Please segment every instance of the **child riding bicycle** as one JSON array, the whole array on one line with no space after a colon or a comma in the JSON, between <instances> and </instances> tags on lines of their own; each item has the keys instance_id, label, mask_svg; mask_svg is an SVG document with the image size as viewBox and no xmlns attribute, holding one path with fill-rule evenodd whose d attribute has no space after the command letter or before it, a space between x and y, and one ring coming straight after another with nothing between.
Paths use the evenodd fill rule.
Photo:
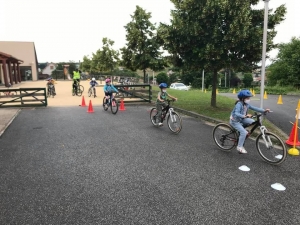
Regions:
<instances>
[{"instance_id":1,"label":"child riding bicycle","mask_svg":"<svg viewBox=\"0 0 300 225\"><path fill-rule=\"evenodd\" d=\"M168 97L169 97L176 101L177 99L177 98L170 95L166 92L166 88L169 86L165 83L162 83L159 85L160 91L158 94L157 100L156 103L156 108L158 113L157 114L157 118L160 118L161 121L160 121L158 125L161 126L163 125L163 117L162 119L161 116L163 107L165 107L168 105L165 102L167 98Z\"/></svg>"},{"instance_id":2,"label":"child riding bicycle","mask_svg":"<svg viewBox=\"0 0 300 225\"><path fill-rule=\"evenodd\" d=\"M248 109L263 113L266 112L270 112L270 109L264 109L255 107L249 104L250 102L250 97L252 97L252 93L248 90L243 90L239 92L237 96L239 100L237 100L234 108L231 113L230 119L230 123L232 127L239 131L240 134L238 143L237 148L238 153L246 154L247 152L243 146L248 132L243 126L244 125L249 125L253 123L255 121L251 118L252 116L253 115L247 113Z\"/></svg>"},{"instance_id":3,"label":"child riding bicycle","mask_svg":"<svg viewBox=\"0 0 300 225\"><path fill-rule=\"evenodd\" d=\"M99 84L97 83L95 78L92 78L91 82L90 80L90 89L93 88L94 88L96 87L94 86ZM96 93L96 89L94 89L95 98L96 96L97 98Z\"/></svg>"},{"instance_id":4,"label":"child riding bicycle","mask_svg":"<svg viewBox=\"0 0 300 225\"><path fill-rule=\"evenodd\" d=\"M106 98L105 108L109 107L108 106L108 98L109 100L108 96L109 96L111 100L112 96L112 92L115 91L117 94L118 92L118 91L111 83L111 81L108 77L105 81L104 91Z\"/></svg>"},{"instance_id":5,"label":"child riding bicycle","mask_svg":"<svg viewBox=\"0 0 300 225\"><path fill-rule=\"evenodd\" d=\"M49 94L49 85L53 85L53 95L56 95L55 86L55 80L51 77L50 77L46 79L47 83L47 90Z\"/></svg>"}]
</instances>

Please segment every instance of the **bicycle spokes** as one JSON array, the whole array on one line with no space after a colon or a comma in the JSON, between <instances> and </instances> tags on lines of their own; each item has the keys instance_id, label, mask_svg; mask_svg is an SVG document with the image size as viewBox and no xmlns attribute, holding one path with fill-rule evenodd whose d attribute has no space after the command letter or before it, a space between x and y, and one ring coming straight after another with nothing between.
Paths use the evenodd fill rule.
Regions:
<instances>
[{"instance_id":1,"label":"bicycle spokes","mask_svg":"<svg viewBox=\"0 0 300 225\"><path fill-rule=\"evenodd\" d=\"M238 141L237 134L233 128L227 124L223 123L220 123L214 128L213 133L213 138L218 147L222 149L223 150L229 151L230 150L235 146L236 146Z\"/></svg>"},{"instance_id":2,"label":"bicycle spokes","mask_svg":"<svg viewBox=\"0 0 300 225\"><path fill-rule=\"evenodd\" d=\"M279 164L285 160L287 154L285 145L280 138L276 135L272 133L268 132L261 134L257 137L256 143L257 149L262 158L266 161L271 164Z\"/></svg>"}]
</instances>

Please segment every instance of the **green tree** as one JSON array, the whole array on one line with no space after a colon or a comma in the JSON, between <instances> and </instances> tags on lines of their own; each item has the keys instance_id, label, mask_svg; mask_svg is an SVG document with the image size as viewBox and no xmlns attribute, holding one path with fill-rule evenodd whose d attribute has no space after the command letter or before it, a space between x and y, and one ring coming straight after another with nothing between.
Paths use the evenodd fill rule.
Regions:
<instances>
[{"instance_id":1,"label":"green tree","mask_svg":"<svg viewBox=\"0 0 300 225\"><path fill-rule=\"evenodd\" d=\"M252 73L245 73L244 76L243 80L244 86L244 87L248 88L246 87L251 87L251 83L253 82L253 77Z\"/></svg>"},{"instance_id":2,"label":"green tree","mask_svg":"<svg viewBox=\"0 0 300 225\"><path fill-rule=\"evenodd\" d=\"M160 36L164 41L164 48L174 55L178 54L183 63L189 70L200 71L202 68L213 73L212 82L212 87L211 106L216 107L216 90L218 83L218 72L223 68L229 68L243 70L247 70L261 60L261 56L263 25L263 20L264 10L252 10L252 6L257 4L260 0L229 1L227 0L170 0L175 4L175 9L171 13L172 18L171 25L161 24L159 31L164 34ZM276 9L274 14L269 15L268 34L268 51L274 47L273 40L276 34L274 26L283 21L286 9L283 5Z\"/></svg>"},{"instance_id":3,"label":"green tree","mask_svg":"<svg viewBox=\"0 0 300 225\"><path fill-rule=\"evenodd\" d=\"M163 83L169 83L169 79L166 73L162 72L158 74L157 73L156 79L158 84Z\"/></svg>"},{"instance_id":4,"label":"green tree","mask_svg":"<svg viewBox=\"0 0 300 225\"><path fill-rule=\"evenodd\" d=\"M92 65L92 61L88 56L84 56L83 59L83 60L80 65L80 68L82 71L91 73Z\"/></svg>"},{"instance_id":5,"label":"green tree","mask_svg":"<svg viewBox=\"0 0 300 225\"><path fill-rule=\"evenodd\" d=\"M102 49L98 49L95 54L94 52L92 57L91 64L92 70L96 71L97 72L104 72L111 71L117 66L119 59L119 52L115 50L112 48L114 43L115 42L107 38L103 38L102 41L102 45L103 43Z\"/></svg>"},{"instance_id":6,"label":"green tree","mask_svg":"<svg viewBox=\"0 0 300 225\"><path fill-rule=\"evenodd\" d=\"M151 14L146 12L145 10L138 6L136 6L136 9L133 15L131 15L132 21L128 23L125 27L127 33L126 38L126 46L121 49L122 55L122 65L134 71L138 69L143 70L144 78L144 84L146 81L146 69L149 68L157 71L163 68L164 64L165 64L162 55L161 57L162 52L158 51L160 47L158 43L155 31L155 26L150 22Z\"/></svg>"},{"instance_id":7,"label":"green tree","mask_svg":"<svg viewBox=\"0 0 300 225\"><path fill-rule=\"evenodd\" d=\"M300 38L297 38L293 37L289 43L284 43L279 45L279 52L277 58L277 60L267 69L271 72L270 73L267 78L270 85L275 85L277 84L282 85L299 84L300 82Z\"/></svg>"}]
</instances>

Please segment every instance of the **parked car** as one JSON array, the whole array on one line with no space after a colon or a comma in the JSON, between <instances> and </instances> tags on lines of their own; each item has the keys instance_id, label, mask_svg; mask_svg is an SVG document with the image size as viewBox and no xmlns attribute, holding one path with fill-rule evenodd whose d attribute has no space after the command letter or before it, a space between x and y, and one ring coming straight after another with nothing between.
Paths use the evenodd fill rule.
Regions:
<instances>
[{"instance_id":1,"label":"parked car","mask_svg":"<svg viewBox=\"0 0 300 225\"><path fill-rule=\"evenodd\" d=\"M185 85L182 83L172 83L170 86L171 89L182 90L188 91L186 90L190 89Z\"/></svg>"}]
</instances>

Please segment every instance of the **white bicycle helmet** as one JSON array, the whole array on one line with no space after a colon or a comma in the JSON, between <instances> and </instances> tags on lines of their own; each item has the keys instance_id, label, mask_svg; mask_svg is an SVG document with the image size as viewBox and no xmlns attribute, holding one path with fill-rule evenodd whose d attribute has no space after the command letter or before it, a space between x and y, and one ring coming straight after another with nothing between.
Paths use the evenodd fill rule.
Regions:
<instances>
[{"instance_id":1,"label":"white bicycle helmet","mask_svg":"<svg viewBox=\"0 0 300 225\"><path fill-rule=\"evenodd\" d=\"M95 81L95 78L92 78L92 81Z\"/></svg>"}]
</instances>

